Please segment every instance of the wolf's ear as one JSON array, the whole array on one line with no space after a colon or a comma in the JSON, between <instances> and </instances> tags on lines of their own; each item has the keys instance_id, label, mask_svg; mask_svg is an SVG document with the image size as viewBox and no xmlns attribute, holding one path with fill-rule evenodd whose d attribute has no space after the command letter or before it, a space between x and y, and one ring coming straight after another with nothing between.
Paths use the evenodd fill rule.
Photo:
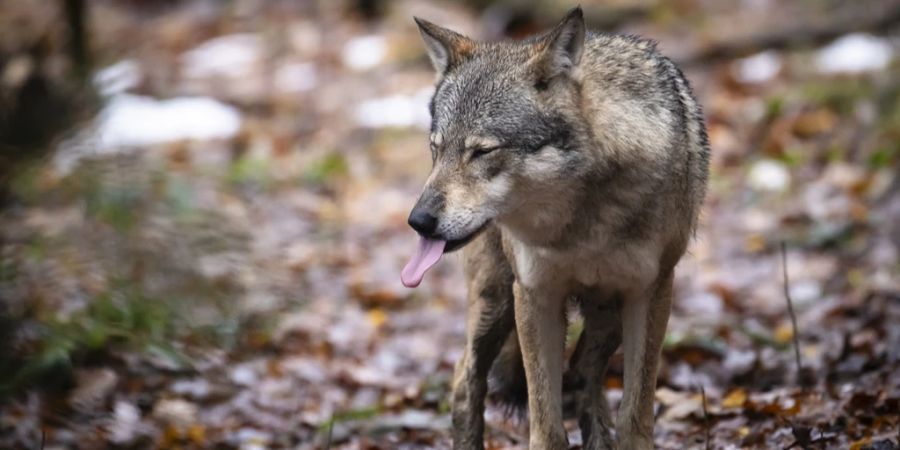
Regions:
<instances>
[{"instance_id":1,"label":"wolf's ear","mask_svg":"<svg viewBox=\"0 0 900 450\"><path fill-rule=\"evenodd\" d=\"M456 66L464 61L474 53L476 48L476 42L469 38L448 29L444 28L422 19L414 17L424 42L430 59L435 69L439 75L443 75L451 68Z\"/></svg>"},{"instance_id":2,"label":"wolf's ear","mask_svg":"<svg viewBox=\"0 0 900 450\"><path fill-rule=\"evenodd\" d=\"M584 48L585 38L585 26L582 9L578 6L569 11L565 18L550 32L546 36L543 41L542 56L542 62L547 72L547 77L551 78L569 71L580 63Z\"/></svg>"}]
</instances>

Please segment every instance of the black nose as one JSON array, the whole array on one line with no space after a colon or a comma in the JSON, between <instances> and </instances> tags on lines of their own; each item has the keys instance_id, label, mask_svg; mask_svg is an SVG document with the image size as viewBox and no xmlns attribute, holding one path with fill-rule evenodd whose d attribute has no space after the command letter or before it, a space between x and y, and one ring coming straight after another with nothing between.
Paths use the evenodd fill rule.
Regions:
<instances>
[{"instance_id":1,"label":"black nose","mask_svg":"<svg viewBox=\"0 0 900 450\"><path fill-rule=\"evenodd\" d=\"M437 226L437 218L424 209L414 208L411 213L408 219L408 224L416 231L420 234L425 236L429 236L433 234Z\"/></svg>"}]
</instances>

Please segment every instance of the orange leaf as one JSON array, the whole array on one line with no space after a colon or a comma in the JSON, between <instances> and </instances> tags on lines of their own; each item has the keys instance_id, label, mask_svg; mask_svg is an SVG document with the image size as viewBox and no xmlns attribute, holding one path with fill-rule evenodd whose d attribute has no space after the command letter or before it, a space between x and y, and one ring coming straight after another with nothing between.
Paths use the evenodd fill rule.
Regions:
<instances>
[{"instance_id":1,"label":"orange leaf","mask_svg":"<svg viewBox=\"0 0 900 450\"><path fill-rule=\"evenodd\" d=\"M723 408L738 408L743 406L747 399L747 392L742 388L737 388L728 393L728 395L723 399L721 404Z\"/></svg>"}]
</instances>

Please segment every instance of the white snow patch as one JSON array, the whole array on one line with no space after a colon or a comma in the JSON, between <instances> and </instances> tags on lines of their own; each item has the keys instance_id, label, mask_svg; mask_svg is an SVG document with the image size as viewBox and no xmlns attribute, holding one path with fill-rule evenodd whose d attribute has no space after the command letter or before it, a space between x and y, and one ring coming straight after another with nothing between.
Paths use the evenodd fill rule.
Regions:
<instances>
[{"instance_id":1,"label":"white snow patch","mask_svg":"<svg viewBox=\"0 0 900 450\"><path fill-rule=\"evenodd\" d=\"M263 40L257 34L234 34L217 37L207 41L182 55L183 73L188 78L224 77L239 77L247 74L259 66L263 57Z\"/></svg>"},{"instance_id":2,"label":"white snow patch","mask_svg":"<svg viewBox=\"0 0 900 450\"><path fill-rule=\"evenodd\" d=\"M247 364L243 364L231 369L229 376L232 382L238 385L245 386L252 386L258 383L258 376L251 366Z\"/></svg>"},{"instance_id":3,"label":"white snow patch","mask_svg":"<svg viewBox=\"0 0 900 450\"><path fill-rule=\"evenodd\" d=\"M380 64L385 58L387 51L387 45L385 37L374 35L353 38L344 45L342 53L342 58L344 65L354 70L364 71L372 68Z\"/></svg>"},{"instance_id":4,"label":"white snow patch","mask_svg":"<svg viewBox=\"0 0 900 450\"><path fill-rule=\"evenodd\" d=\"M893 52L891 45L886 40L864 33L853 33L841 37L819 51L816 56L816 66L820 72L829 74L844 73L857 73L880 70L886 68L891 61Z\"/></svg>"},{"instance_id":5,"label":"white snow patch","mask_svg":"<svg viewBox=\"0 0 900 450\"><path fill-rule=\"evenodd\" d=\"M736 61L733 70L735 78L740 82L750 84L763 83L770 80L776 76L782 67L782 60L777 52L769 50Z\"/></svg>"},{"instance_id":6,"label":"white snow patch","mask_svg":"<svg viewBox=\"0 0 900 450\"><path fill-rule=\"evenodd\" d=\"M102 95L107 96L123 93L137 86L140 82L142 78L142 72L138 63L134 60L126 59L98 71L94 74L94 84Z\"/></svg>"},{"instance_id":7,"label":"white snow patch","mask_svg":"<svg viewBox=\"0 0 900 450\"><path fill-rule=\"evenodd\" d=\"M720 317L724 310L723 301L721 297L710 292L700 292L684 297L681 301L680 306L690 313L692 317L698 316L713 317Z\"/></svg>"},{"instance_id":8,"label":"white snow patch","mask_svg":"<svg viewBox=\"0 0 900 450\"><path fill-rule=\"evenodd\" d=\"M749 172L748 179L749 185L755 189L763 191L785 191L788 187L790 183L790 174L787 168L783 163L769 159L764 159L754 163Z\"/></svg>"},{"instance_id":9,"label":"white snow patch","mask_svg":"<svg viewBox=\"0 0 900 450\"><path fill-rule=\"evenodd\" d=\"M134 405L124 401L117 401L114 406L114 410L113 419L108 426L109 436L110 441L116 444L127 444L131 443L136 439L141 423L141 411Z\"/></svg>"},{"instance_id":10,"label":"white snow patch","mask_svg":"<svg viewBox=\"0 0 900 450\"><path fill-rule=\"evenodd\" d=\"M797 305L802 306L810 304L817 300L821 299L823 291L820 283L814 280L800 280L792 282L790 288L791 300Z\"/></svg>"},{"instance_id":11,"label":"white snow patch","mask_svg":"<svg viewBox=\"0 0 900 450\"><path fill-rule=\"evenodd\" d=\"M97 134L99 149L108 151L130 146L146 146L184 140L202 140L227 139L238 133L241 125L241 116L236 108L208 97L187 97L159 100L149 97L124 94L113 97L100 115Z\"/></svg>"},{"instance_id":12,"label":"white snow patch","mask_svg":"<svg viewBox=\"0 0 900 450\"><path fill-rule=\"evenodd\" d=\"M428 129L430 122L430 115L428 111L428 102L433 92L433 88L424 88L411 95L396 95L370 100L363 102L356 108L355 117L357 123L364 127L371 128L400 127L411 127L415 126L424 129Z\"/></svg>"}]
</instances>

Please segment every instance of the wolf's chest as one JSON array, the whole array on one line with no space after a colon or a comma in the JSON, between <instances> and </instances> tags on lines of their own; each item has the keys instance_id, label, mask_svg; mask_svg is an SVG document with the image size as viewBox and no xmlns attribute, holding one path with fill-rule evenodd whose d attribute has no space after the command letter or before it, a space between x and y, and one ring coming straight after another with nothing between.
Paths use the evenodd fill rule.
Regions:
<instances>
[{"instance_id":1,"label":"wolf's chest","mask_svg":"<svg viewBox=\"0 0 900 450\"><path fill-rule=\"evenodd\" d=\"M511 243L511 254L516 271L519 283L531 287L541 289L572 291L585 287L598 287L610 290L625 290L650 284L657 274L658 266L658 250L649 242L636 243L628 245L615 245L597 240L563 250L533 247L519 241Z\"/></svg>"}]
</instances>

